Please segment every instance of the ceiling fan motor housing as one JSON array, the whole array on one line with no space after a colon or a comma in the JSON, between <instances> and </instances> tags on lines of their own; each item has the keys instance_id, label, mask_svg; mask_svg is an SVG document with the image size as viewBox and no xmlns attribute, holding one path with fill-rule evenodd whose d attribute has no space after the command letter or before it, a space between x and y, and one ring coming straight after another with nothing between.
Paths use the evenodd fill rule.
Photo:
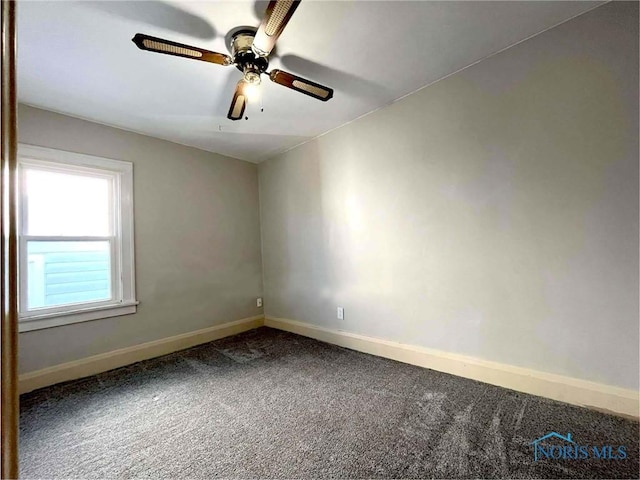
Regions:
<instances>
[{"instance_id":1,"label":"ceiling fan motor housing","mask_svg":"<svg viewBox=\"0 0 640 480\"><path fill-rule=\"evenodd\" d=\"M264 56L257 55L252 48L255 32L251 30L240 30L234 34L231 43L231 52L234 63L238 69L244 73L245 80L250 83L259 83L261 74L268 68L268 59Z\"/></svg>"}]
</instances>

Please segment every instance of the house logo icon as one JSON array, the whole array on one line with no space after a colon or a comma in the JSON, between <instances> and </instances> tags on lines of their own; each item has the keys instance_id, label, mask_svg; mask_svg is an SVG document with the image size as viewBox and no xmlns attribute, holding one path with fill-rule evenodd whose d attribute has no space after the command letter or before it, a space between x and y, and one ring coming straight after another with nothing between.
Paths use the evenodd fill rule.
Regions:
<instances>
[{"instance_id":1,"label":"house logo icon","mask_svg":"<svg viewBox=\"0 0 640 480\"><path fill-rule=\"evenodd\" d=\"M561 440L575 445L575 443L572 439L570 431L564 436L554 431L553 431L545 435L536 439L530 444L534 446L534 461L538 460L539 445L538 444L543 441L552 438L557 438Z\"/></svg>"}]
</instances>

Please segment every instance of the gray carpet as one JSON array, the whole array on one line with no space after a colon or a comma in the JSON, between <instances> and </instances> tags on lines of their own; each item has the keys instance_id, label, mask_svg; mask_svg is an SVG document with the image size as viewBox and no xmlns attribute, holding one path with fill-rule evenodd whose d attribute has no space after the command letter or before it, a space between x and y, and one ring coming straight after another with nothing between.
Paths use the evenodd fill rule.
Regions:
<instances>
[{"instance_id":1,"label":"gray carpet","mask_svg":"<svg viewBox=\"0 0 640 480\"><path fill-rule=\"evenodd\" d=\"M84 379L42 389L21 397L21 478L328 478L639 478L639 426L636 422L344 349L277 330L264 328ZM568 431L579 445L624 445L627 449L627 459L534 460L532 441L553 430L565 436Z\"/></svg>"}]
</instances>

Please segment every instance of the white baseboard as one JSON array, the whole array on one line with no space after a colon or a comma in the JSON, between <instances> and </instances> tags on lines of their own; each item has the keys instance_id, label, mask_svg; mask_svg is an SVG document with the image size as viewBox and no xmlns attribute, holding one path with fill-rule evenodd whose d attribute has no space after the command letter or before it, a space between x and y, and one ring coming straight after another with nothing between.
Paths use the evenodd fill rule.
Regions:
<instances>
[{"instance_id":1,"label":"white baseboard","mask_svg":"<svg viewBox=\"0 0 640 480\"><path fill-rule=\"evenodd\" d=\"M243 332L265 325L269 327L287 331L355 350L519 391L589 408L634 418L640 418L640 395L637 391L559 375L523 368L396 342L316 326L292 320L277 318L265 318L261 315L219 325L200 330L105 353L19 375L19 392L23 393L58 383L92 375Z\"/></svg>"},{"instance_id":2,"label":"white baseboard","mask_svg":"<svg viewBox=\"0 0 640 480\"><path fill-rule=\"evenodd\" d=\"M19 375L19 392L24 393L47 386L96 374L144 360L160 356L260 327L264 322L264 317L260 315L231 322L179 335L108 352L74 361Z\"/></svg>"},{"instance_id":3,"label":"white baseboard","mask_svg":"<svg viewBox=\"0 0 640 480\"><path fill-rule=\"evenodd\" d=\"M287 319L267 317L264 322L265 326L287 331L355 350L495 385L526 393L628 417L639 418L640 396L638 391L611 386L574 378L508 365L416 346L404 344L326 328Z\"/></svg>"}]
</instances>

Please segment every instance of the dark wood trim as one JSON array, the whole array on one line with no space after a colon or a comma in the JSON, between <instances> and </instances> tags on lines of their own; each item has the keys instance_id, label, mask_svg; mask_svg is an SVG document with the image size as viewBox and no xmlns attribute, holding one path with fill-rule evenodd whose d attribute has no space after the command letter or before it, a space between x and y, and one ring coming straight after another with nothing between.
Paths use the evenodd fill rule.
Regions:
<instances>
[{"instance_id":1,"label":"dark wood trim","mask_svg":"<svg viewBox=\"0 0 640 480\"><path fill-rule=\"evenodd\" d=\"M17 109L16 82L16 2L11 0L1 0L1 98L2 102L1 121L1 171L2 193L0 197L0 211L2 215L2 237L0 254L2 302L1 309L1 408L1 475L3 479L18 478L18 437L19 405L17 363L18 334L17 321L17 211L16 207L17 191Z\"/></svg>"}]
</instances>

